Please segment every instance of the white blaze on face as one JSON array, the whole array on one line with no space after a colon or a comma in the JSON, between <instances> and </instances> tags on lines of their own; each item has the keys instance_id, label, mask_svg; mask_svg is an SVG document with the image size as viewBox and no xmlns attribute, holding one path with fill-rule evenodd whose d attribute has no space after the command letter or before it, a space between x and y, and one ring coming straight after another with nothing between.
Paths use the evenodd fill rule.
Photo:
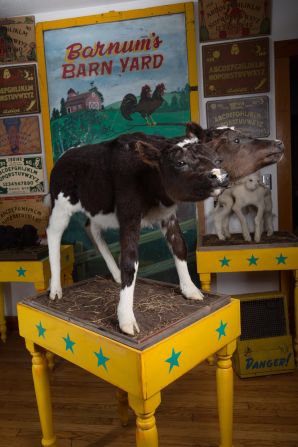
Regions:
<instances>
[{"instance_id":1,"label":"white blaze on face","mask_svg":"<svg viewBox=\"0 0 298 447\"><path fill-rule=\"evenodd\" d=\"M184 147L185 146L189 144L195 144L199 142L199 139L197 137L193 137L193 138L183 140L183 141L177 144L177 146L178 146L183 149Z\"/></svg>"},{"instance_id":2,"label":"white blaze on face","mask_svg":"<svg viewBox=\"0 0 298 447\"><path fill-rule=\"evenodd\" d=\"M223 182L226 177L226 174L223 174L221 170L222 169L217 168L213 168L211 172L212 174L216 176L217 179L221 182Z\"/></svg>"}]
</instances>

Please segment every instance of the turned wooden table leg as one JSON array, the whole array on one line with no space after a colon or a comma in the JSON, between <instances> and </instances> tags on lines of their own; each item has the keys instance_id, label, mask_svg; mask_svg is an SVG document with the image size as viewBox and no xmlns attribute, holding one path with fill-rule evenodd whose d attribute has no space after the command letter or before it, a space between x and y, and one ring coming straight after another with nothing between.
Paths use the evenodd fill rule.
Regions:
<instances>
[{"instance_id":1,"label":"turned wooden table leg","mask_svg":"<svg viewBox=\"0 0 298 447\"><path fill-rule=\"evenodd\" d=\"M41 353L33 342L26 340L26 346L32 356L32 372L38 409L42 433L42 446L47 447L56 447L56 437L53 430L51 397L48 374L47 362L44 355Z\"/></svg>"},{"instance_id":2,"label":"turned wooden table leg","mask_svg":"<svg viewBox=\"0 0 298 447\"><path fill-rule=\"evenodd\" d=\"M201 287L202 290L208 292L212 291L211 290L211 273L200 273L199 276Z\"/></svg>"},{"instance_id":3,"label":"turned wooden table leg","mask_svg":"<svg viewBox=\"0 0 298 447\"><path fill-rule=\"evenodd\" d=\"M220 350L217 354L218 358L217 363L217 371L216 375L217 381L217 389L218 411L219 415L220 437L221 440L220 447L232 447L233 412L233 382L232 355L236 348L236 340Z\"/></svg>"},{"instance_id":4,"label":"turned wooden table leg","mask_svg":"<svg viewBox=\"0 0 298 447\"><path fill-rule=\"evenodd\" d=\"M294 270L294 304L295 324L295 331L294 344L294 348L296 364L298 364L298 270Z\"/></svg>"},{"instance_id":5,"label":"turned wooden table leg","mask_svg":"<svg viewBox=\"0 0 298 447\"><path fill-rule=\"evenodd\" d=\"M118 402L118 412L122 426L127 426L128 424L128 418L129 420L128 411L129 406L128 403L128 396L127 392L122 390L123 389L117 389L116 394L116 395Z\"/></svg>"},{"instance_id":6,"label":"turned wooden table leg","mask_svg":"<svg viewBox=\"0 0 298 447\"><path fill-rule=\"evenodd\" d=\"M128 395L129 403L130 406L134 411L136 415L136 447L158 447L158 436L155 418L154 414L156 409L159 405L161 401L160 392L150 398L145 400L133 395Z\"/></svg>"},{"instance_id":7,"label":"turned wooden table leg","mask_svg":"<svg viewBox=\"0 0 298 447\"><path fill-rule=\"evenodd\" d=\"M7 332L6 321L5 321L4 302L4 288L3 284L0 283L0 333L2 342L6 342L7 336L6 337Z\"/></svg>"}]
</instances>

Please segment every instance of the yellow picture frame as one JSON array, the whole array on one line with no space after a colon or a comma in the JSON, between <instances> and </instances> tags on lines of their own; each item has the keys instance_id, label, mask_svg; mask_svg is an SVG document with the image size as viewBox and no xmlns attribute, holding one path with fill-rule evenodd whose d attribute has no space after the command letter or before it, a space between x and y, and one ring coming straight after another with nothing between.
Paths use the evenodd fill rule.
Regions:
<instances>
[{"instance_id":1,"label":"yellow picture frame","mask_svg":"<svg viewBox=\"0 0 298 447\"><path fill-rule=\"evenodd\" d=\"M37 23L36 28L37 56L39 72L40 93L44 141L48 179L54 163L53 160L52 139L50 123L50 114L48 88L46 66L46 60L44 40L44 33L49 30L57 30L74 27L113 22L119 22L144 18L173 14L185 14L186 45L187 49L188 73L188 80L190 88L189 96L191 120L198 121L199 117L198 98L198 81L196 59L196 48L194 8L193 3L179 3L181 4L170 5L125 11L111 12L83 17L66 19Z\"/></svg>"}]
</instances>

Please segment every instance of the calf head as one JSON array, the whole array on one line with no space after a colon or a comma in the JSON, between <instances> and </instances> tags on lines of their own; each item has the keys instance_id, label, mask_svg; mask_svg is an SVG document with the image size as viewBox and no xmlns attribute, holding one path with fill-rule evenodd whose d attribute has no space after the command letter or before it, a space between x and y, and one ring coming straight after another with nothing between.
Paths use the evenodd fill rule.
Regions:
<instances>
[{"instance_id":1,"label":"calf head","mask_svg":"<svg viewBox=\"0 0 298 447\"><path fill-rule=\"evenodd\" d=\"M228 172L231 181L235 181L239 178L246 176L268 165L278 162L282 157L284 150L284 146L282 142L278 140L269 140L252 138L240 132L227 127L225 128L217 128L203 129L197 124L192 122L187 124L186 129L186 134L189 138L196 137L211 150L217 152L217 158L221 160L221 167Z\"/></svg>"},{"instance_id":2,"label":"calf head","mask_svg":"<svg viewBox=\"0 0 298 447\"><path fill-rule=\"evenodd\" d=\"M228 175L219 165L216 152L204 145L196 137L191 139L181 139L173 143L169 140L165 140L162 145L158 143L157 147L153 144L142 141L136 142L136 148L143 162L158 170L160 174L161 181L166 192L172 200L176 201L193 202L204 200L211 196L219 195L224 188L228 186Z\"/></svg>"}]
</instances>

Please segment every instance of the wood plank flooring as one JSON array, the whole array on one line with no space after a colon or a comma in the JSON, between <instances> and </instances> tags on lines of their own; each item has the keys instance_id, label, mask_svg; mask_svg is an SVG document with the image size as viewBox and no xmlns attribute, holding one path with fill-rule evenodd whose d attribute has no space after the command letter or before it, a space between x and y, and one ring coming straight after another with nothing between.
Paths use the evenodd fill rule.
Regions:
<instances>
[{"instance_id":1,"label":"wood plank flooring","mask_svg":"<svg viewBox=\"0 0 298 447\"><path fill-rule=\"evenodd\" d=\"M51 382L55 429L60 447L135 447L135 420L132 411L128 427L122 428L119 422L114 388L110 385L59 358L56 367L51 376ZM234 447L298 447L298 370L292 373L245 379L235 378ZM162 402L156 414L160 447L218 447L219 439L216 403L215 368L204 363L171 385L162 392ZM23 340L14 332L9 334L6 344L0 344L0 447L41 447L41 434L31 374L31 358L25 349Z\"/></svg>"}]
</instances>

